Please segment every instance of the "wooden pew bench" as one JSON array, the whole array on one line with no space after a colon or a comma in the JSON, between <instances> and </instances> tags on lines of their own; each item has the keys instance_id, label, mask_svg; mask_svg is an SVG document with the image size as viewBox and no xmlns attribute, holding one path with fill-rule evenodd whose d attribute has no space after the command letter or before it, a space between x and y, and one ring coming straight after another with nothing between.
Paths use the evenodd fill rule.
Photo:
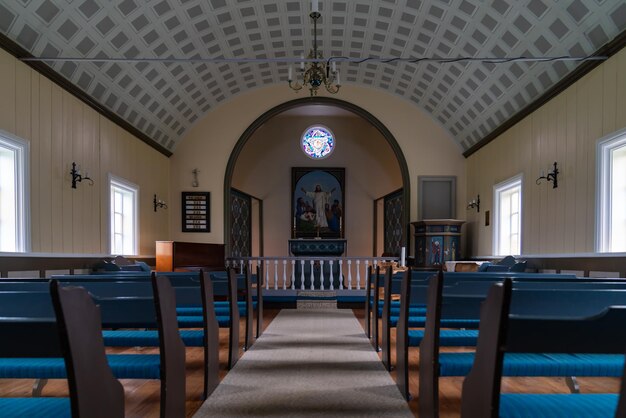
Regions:
<instances>
[{"instance_id":1,"label":"wooden pew bench","mask_svg":"<svg viewBox=\"0 0 626 418\"><path fill-rule=\"evenodd\" d=\"M141 297L97 299L101 311L103 327L156 327L160 334L160 354L115 354L107 355L107 360L116 378L143 379L161 379L161 416L181 416L180 414L168 415L169 405L177 405L181 399L184 412L185 362L185 350L176 325L174 291L166 280L157 280L155 275L152 280L155 289L153 298ZM18 292L0 293L0 340L4 342L0 346L0 378L62 379L68 377L58 340L57 324L54 317L50 295L42 292L29 292L18 296ZM30 303L19 305L10 302L24 301L29 297Z\"/></svg>"},{"instance_id":2,"label":"wooden pew bench","mask_svg":"<svg viewBox=\"0 0 626 418\"><path fill-rule=\"evenodd\" d=\"M31 331L42 332L36 336L55 340L54 335L47 335L46 331L57 331L55 325L59 323L56 341L63 348L64 362L67 372L70 398L0 398L0 414L5 418L27 417L32 418L66 418L73 417L112 418L124 418L124 391L122 386L113 376L107 364L100 335L101 331L99 313L91 299L83 289L62 289L54 283L48 288L54 307L55 317L53 321L41 322L38 327L34 327ZM3 340L0 349L7 344Z\"/></svg>"},{"instance_id":3,"label":"wooden pew bench","mask_svg":"<svg viewBox=\"0 0 626 418\"><path fill-rule=\"evenodd\" d=\"M397 327L401 309L401 300L395 307L390 295L398 295L401 299L403 293L402 286L403 278L410 274L411 284L413 291L409 302L408 318L406 322L410 328L424 327L426 319L426 297L429 279L433 276L429 271L427 276L421 271L409 271L401 276L395 275L391 277L387 275L383 280L384 289L382 305L380 312L382 323L382 358L387 370L391 370L391 329ZM491 283L502 280L506 276L522 283L536 283L545 281L564 282L575 282L582 280L573 275L531 273L499 272L457 272L444 274L445 286L449 291L461 294L472 294L476 292L485 296ZM477 332L473 331L446 331L442 332L440 344L444 346L462 346L475 344ZM442 327L457 328L478 328L478 317L465 319L455 318L443 318ZM407 342L412 346L417 346L423 337L423 331L415 330L409 333Z\"/></svg>"},{"instance_id":4,"label":"wooden pew bench","mask_svg":"<svg viewBox=\"0 0 626 418\"><path fill-rule=\"evenodd\" d=\"M473 368L463 383L461 416L465 418L499 417L504 418L551 418L559 416L568 417L601 418L626 417L626 403L621 402L618 407L619 396L614 394L500 394L501 377L505 375L507 356L519 353L542 353L546 355L555 356L565 353L588 353L585 355L612 354L623 358L626 345L626 307L609 307L600 313L591 316L565 317L550 317L513 315L513 302L518 296L507 279L504 283L495 285L490 291L481 314L480 334ZM625 396L626 390L622 382L621 397ZM623 376L625 370L623 364L618 375Z\"/></svg>"},{"instance_id":5,"label":"wooden pew bench","mask_svg":"<svg viewBox=\"0 0 626 418\"><path fill-rule=\"evenodd\" d=\"M429 288L429 307L423 340L420 345L420 364L419 368L420 392L420 416L433 417L438 416L438 385L439 377L448 376L465 376L471 369L474 359L474 353L440 353L438 340L443 318L479 318L481 305L486 295L448 295L443 299L443 278L438 277L431 280ZM626 292L618 290L515 290L511 312L522 315L536 315L573 318L592 313L598 313L612 305L626 305ZM518 353L505 357L503 371L506 376L620 376L624 363L624 355L596 355L584 356L572 354L547 354L536 353ZM408 397L408 367L408 356L404 353L398 359L398 382L402 393ZM406 344L403 335L398 334L398 344ZM534 339L532 331L528 330L527 339Z\"/></svg>"}]
</instances>

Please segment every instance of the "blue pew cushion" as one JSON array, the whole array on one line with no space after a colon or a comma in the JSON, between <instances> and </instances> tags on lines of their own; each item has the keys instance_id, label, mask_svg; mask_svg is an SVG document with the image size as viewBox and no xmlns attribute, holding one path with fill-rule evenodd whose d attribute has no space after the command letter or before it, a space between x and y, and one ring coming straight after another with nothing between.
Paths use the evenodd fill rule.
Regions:
<instances>
[{"instance_id":1,"label":"blue pew cushion","mask_svg":"<svg viewBox=\"0 0 626 418\"><path fill-rule=\"evenodd\" d=\"M66 373L65 364L63 358L0 358L0 378L11 378L15 379L24 378L34 378L63 379L67 377Z\"/></svg>"},{"instance_id":2,"label":"blue pew cushion","mask_svg":"<svg viewBox=\"0 0 626 418\"><path fill-rule=\"evenodd\" d=\"M202 316L178 316L178 323L179 327L184 328L200 328L204 326L204 320ZM218 322L219 327L230 327L230 317L225 315L217 315L216 318Z\"/></svg>"},{"instance_id":3,"label":"blue pew cushion","mask_svg":"<svg viewBox=\"0 0 626 418\"><path fill-rule=\"evenodd\" d=\"M451 328L472 328L477 329L479 324L479 319L447 319L441 319L441 326ZM416 316L410 315L408 319L408 326L412 328L423 328L425 325L426 317L419 315ZM389 320L390 326L396 328L399 317L392 315Z\"/></svg>"},{"instance_id":4,"label":"blue pew cushion","mask_svg":"<svg viewBox=\"0 0 626 418\"><path fill-rule=\"evenodd\" d=\"M187 315L189 316L202 315L202 306L184 306L182 307L177 307L176 311L178 315ZM229 310L229 301L214 301L215 311L217 315L227 315ZM241 316L245 315L247 311L246 305L246 301L238 301L239 312ZM258 304L257 302L252 302L253 309L256 309Z\"/></svg>"},{"instance_id":5,"label":"blue pew cushion","mask_svg":"<svg viewBox=\"0 0 626 418\"><path fill-rule=\"evenodd\" d=\"M621 377L624 366L624 355L606 354L565 354L561 353L551 354L506 353L504 357L502 376L584 376L607 377ZM466 376L471 369L474 358L474 353L439 353L440 376Z\"/></svg>"},{"instance_id":6,"label":"blue pew cushion","mask_svg":"<svg viewBox=\"0 0 626 418\"><path fill-rule=\"evenodd\" d=\"M65 379L67 376L65 366L64 358L0 358L0 378L30 378ZM160 356L157 354L117 354L113 355L107 355L107 359L115 377L119 379L160 379Z\"/></svg>"},{"instance_id":7,"label":"blue pew cushion","mask_svg":"<svg viewBox=\"0 0 626 418\"><path fill-rule=\"evenodd\" d=\"M0 398L0 409L2 418L15 418L19 417L38 418L48 418L52 417L59 418L71 418L70 398Z\"/></svg>"},{"instance_id":8,"label":"blue pew cushion","mask_svg":"<svg viewBox=\"0 0 626 418\"><path fill-rule=\"evenodd\" d=\"M450 330L446 329L444 330L440 330L440 346L456 347L469 346L476 346L478 335L478 330ZM408 330L408 345L411 347L418 347L424 336L424 330Z\"/></svg>"},{"instance_id":9,"label":"blue pew cushion","mask_svg":"<svg viewBox=\"0 0 626 418\"><path fill-rule=\"evenodd\" d=\"M108 362L115 377L119 379L160 379L160 356L157 354L117 354L113 355L107 355Z\"/></svg>"},{"instance_id":10,"label":"blue pew cushion","mask_svg":"<svg viewBox=\"0 0 626 418\"><path fill-rule=\"evenodd\" d=\"M614 417L618 401L618 395L611 394L503 394L500 397L500 404L499 417L504 418L599 418Z\"/></svg>"},{"instance_id":11,"label":"blue pew cushion","mask_svg":"<svg viewBox=\"0 0 626 418\"><path fill-rule=\"evenodd\" d=\"M144 331L138 330L114 330L116 331L105 330L103 333L104 344L108 347L159 347L159 338L158 331L154 330L148 330ZM204 334L203 330L180 330L180 334L184 344L189 347L202 347Z\"/></svg>"}]
</instances>

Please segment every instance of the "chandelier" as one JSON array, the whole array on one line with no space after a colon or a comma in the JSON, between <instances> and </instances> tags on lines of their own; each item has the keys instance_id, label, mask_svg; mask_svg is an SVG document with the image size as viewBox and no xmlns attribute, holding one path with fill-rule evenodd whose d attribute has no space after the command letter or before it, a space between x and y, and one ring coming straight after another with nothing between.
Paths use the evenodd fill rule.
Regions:
<instances>
[{"instance_id":1,"label":"chandelier","mask_svg":"<svg viewBox=\"0 0 626 418\"><path fill-rule=\"evenodd\" d=\"M339 90L341 85L339 72L336 67L336 62L334 61L330 64L325 62L322 54L317 47L317 21L321 16L318 7L318 0L312 0L312 10L309 16L313 20L314 32L313 46L308 55L308 62L301 61L299 70L300 76L299 80L293 80L293 71L291 66L289 66L288 75L288 79L289 87L297 92L306 86L309 89L311 97L317 95L318 90L322 85L330 94L336 94ZM304 59L303 54L300 58Z\"/></svg>"}]
</instances>

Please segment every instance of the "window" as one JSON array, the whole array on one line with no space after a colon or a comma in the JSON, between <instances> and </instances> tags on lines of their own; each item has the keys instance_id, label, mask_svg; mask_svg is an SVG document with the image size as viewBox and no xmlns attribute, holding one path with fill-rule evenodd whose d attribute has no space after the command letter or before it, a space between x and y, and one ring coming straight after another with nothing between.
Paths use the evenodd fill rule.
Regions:
<instances>
[{"instance_id":1,"label":"window","mask_svg":"<svg viewBox=\"0 0 626 418\"><path fill-rule=\"evenodd\" d=\"M494 186L494 255L517 255L521 254L521 219L522 197L522 176L518 175L506 181Z\"/></svg>"},{"instance_id":2,"label":"window","mask_svg":"<svg viewBox=\"0 0 626 418\"><path fill-rule=\"evenodd\" d=\"M626 129L599 140L597 147L597 177L598 181L596 195L596 250L600 252L626 252L626 203Z\"/></svg>"},{"instance_id":3,"label":"window","mask_svg":"<svg viewBox=\"0 0 626 418\"><path fill-rule=\"evenodd\" d=\"M131 255L137 255L138 221L137 217L138 209L138 203L139 187L120 178L110 176L110 242L112 254Z\"/></svg>"},{"instance_id":4,"label":"window","mask_svg":"<svg viewBox=\"0 0 626 418\"><path fill-rule=\"evenodd\" d=\"M322 159L327 157L334 151L335 145L335 138L331 131L327 128L322 126L312 126L307 128L303 134L301 140L301 146L303 151L309 158L316 159Z\"/></svg>"},{"instance_id":5,"label":"window","mask_svg":"<svg viewBox=\"0 0 626 418\"><path fill-rule=\"evenodd\" d=\"M0 252L25 252L29 250L28 179L27 175L28 147L29 143L0 131Z\"/></svg>"}]
</instances>

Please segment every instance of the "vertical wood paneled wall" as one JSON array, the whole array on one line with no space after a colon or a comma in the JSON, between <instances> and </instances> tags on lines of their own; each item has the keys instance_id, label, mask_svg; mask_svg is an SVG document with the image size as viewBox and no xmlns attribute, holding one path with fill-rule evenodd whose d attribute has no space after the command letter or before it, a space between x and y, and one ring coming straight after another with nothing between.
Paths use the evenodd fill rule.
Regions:
<instances>
[{"instance_id":1,"label":"vertical wood paneled wall","mask_svg":"<svg viewBox=\"0 0 626 418\"><path fill-rule=\"evenodd\" d=\"M468 158L467 199L481 195L481 212L468 211L469 251L472 256L492 255L493 217L493 186L519 173L523 173L522 253L527 254L594 252L596 172L596 144L598 139L626 127L626 49L624 49L492 142ZM556 190L544 182L536 186L535 181L542 169L547 172L555 160L559 166L559 186ZM485 210L491 211L491 226L485 226Z\"/></svg>"},{"instance_id":2,"label":"vertical wood paneled wall","mask_svg":"<svg viewBox=\"0 0 626 418\"><path fill-rule=\"evenodd\" d=\"M108 173L127 179L140 187L139 219L140 255L155 255L155 240L169 240L169 216L166 210L153 211L152 202L154 193L169 202L169 159L119 127L49 80L20 62L4 51L0 51L0 129L30 142L30 187L31 251L37 252L102 254L109 252L108 207ZM84 182L72 190L70 171L73 160L87 170L95 185L91 186Z\"/></svg>"}]
</instances>

